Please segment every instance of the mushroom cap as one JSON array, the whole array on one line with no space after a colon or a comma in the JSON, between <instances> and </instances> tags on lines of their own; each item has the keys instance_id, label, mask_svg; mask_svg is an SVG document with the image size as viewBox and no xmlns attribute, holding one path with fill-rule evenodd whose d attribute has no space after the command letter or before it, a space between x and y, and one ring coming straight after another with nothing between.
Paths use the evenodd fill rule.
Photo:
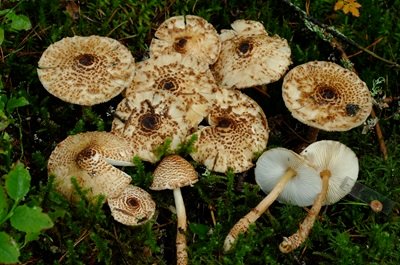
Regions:
<instances>
[{"instance_id":1,"label":"mushroom cap","mask_svg":"<svg viewBox=\"0 0 400 265\"><path fill-rule=\"evenodd\" d=\"M125 225L134 226L141 225L145 223L151 219L154 215L156 208L156 204L153 200L150 194L141 188L133 185L128 185L125 189L119 196L108 199L108 204L110 208L111 213L115 220Z\"/></svg>"},{"instance_id":2,"label":"mushroom cap","mask_svg":"<svg viewBox=\"0 0 400 265\"><path fill-rule=\"evenodd\" d=\"M349 193L354 185L358 177L359 168L358 159L355 153L348 147L340 142L328 140L322 140L311 144L299 154L309 161L318 172L328 169L330 171L331 175L329 179L329 183L327 195L325 200L325 204L332 204L337 202Z\"/></svg>"},{"instance_id":3,"label":"mushroom cap","mask_svg":"<svg viewBox=\"0 0 400 265\"><path fill-rule=\"evenodd\" d=\"M211 69L217 81L221 87L230 89L235 88L239 89L249 87L271 83L280 79L287 70L291 62L291 50L286 40L278 36L269 36L264 27L260 22L249 20L242 20L237 20L231 24L232 30L222 30L220 36L222 42L221 51L218 59Z\"/></svg>"},{"instance_id":4,"label":"mushroom cap","mask_svg":"<svg viewBox=\"0 0 400 265\"><path fill-rule=\"evenodd\" d=\"M107 132L87 132L69 136L58 144L52 152L48 161L48 173L55 176L55 185L57 190L71 200L75 200L74 189L71 180L72 176L76 178L79 185L84 188L90 189L90 196L104 194L107 198L119 195L131 181L131 177L122 171L111 165L108 161L131 161L133 156L133 152L126 140L120 137Z\"/></svg>"},{"instance_id":5,"label":"mushroom cap","mask_svg":"<svg viewBox=\"0 0 400 265\"><path fill-rule=\"evenodd\" d=\"M256 182L267 195L273 188L274 188L286 171L290 168L296 171L296 175L286 184L283 190L278 197L278 201L285 203L302 207L312 205L317 195L321 192L322 186L321 178L318 171L315 170L303 157L296 153L285 148L278 147L278 148L269 149L260 156L257 161L254 173Z\"/></svg>"},{"instance_id":6,"label":"mushroom cap","mask_svg":"<svg viewBox=\"0 0 400 265\"><path fill-rule=\"evenodd\" d=\"M163 159L156 168L153 174L154 177L150 189L155 190L175 189L190 185L191 186L198 181L198 175L196 171L192 165L185 159L178 155L170 155L163 158Z\"/></svg>"},{"instance_id":7,"label":"mushroom cap","mask_svg":"<svg viewBox=\"0 0 400 265\"><path fill-rule=\"evenodd\" d=\"M192 15L188 15L184 16L174 16L164 21L158 28L155 33L155 38L152 39L150 46L150 57L155 57L162 56L176 52L188 56L192 56L197 58L203 63L209 65L214 63L217 59L220 52L221 44L218 33L214 27L204 19L200 17Z\"/></svg>"},{"instance_id":8,"label":"mushroom cap","mask_svg":"<svg viewBox=\"0 0 400 265\"><path fill-rule=\"evenodd\" d=\"M43 53L38 63L37 73L42 84L48 92L64 101L71 103L88 106L98 104L107 101L121 93L131 83L134 76L135 66L134 58L131 53L125 46L115 39L93 35L88 37L78 36L64 38L49 46Z\"/></svg>"},{"instance_id":9,"label":"mushroom cap","mask_svg":"<svg viewBox=\"0 0 400 265\"><path fill-rule=\"evenodd\" d=\"M171 141L170 149L173 150L177 148L180 143L184 141L189 131L190 127L187 118L184 103L173 95L163 90L151 90L147 91L140 91L128 98L123 99L117 106L112 124L111 132L121 136L128 140L135 154L143 160L155 163L158 159L157 155L154 153L155 149L161 145L169 138Z\"/></svg>"},{"instance_id":10,"label":"mushroom cap","mask_svg":"<svg viewBox=\"0 0 400 265\"><path fill-rule=\"evenodd\" d=\"M322 61L313 61L295 67L288 72L284 78L282 88L282 95L286 106L291 112L293 117L307 125L327 131L347 131L362 124L368 117L372 109L372 98L367 86L355 73L340 66L334 63Z\"/></svg>"},{"instance_id":11,"label":"mushroom cap","mask_svg":"<svg viewBox=\"0 0 400 265\"><path fill-rule=\"evenodd\" d=\"M194 151L190 155L196 161L203 164L210 170L218 172L225 172L231 167L235 173L246 171L253 166L252 160L255 158L256 154L262 152L266 147L269 134L269 130L266 117L260 106L252 99L239 91L223 89L216 93L216 104L210 109L210 113L208 119L209 126L204 127L195 132L197 135L197 140L194 144Z\"/></svg>"},{"instance_id":12,"label":"mushroom cap","mask_svg":"<svg viewBox=\"0 0 400 265\"><path fill-rule=\"evenodd\" d=\"M165 90L184 101L184 105L188 113L188 119L192 127L196 127L206 116L214 98L214 94L218 87L208 65L201 64L196 58L190 57L184 57L180 54L165 55L157 58L151 58L137 63L136 75L130 87L125 92L125 97L132 97L138 91L146 91L151 89L158 90Z\"/></svg>"}]
</instances>

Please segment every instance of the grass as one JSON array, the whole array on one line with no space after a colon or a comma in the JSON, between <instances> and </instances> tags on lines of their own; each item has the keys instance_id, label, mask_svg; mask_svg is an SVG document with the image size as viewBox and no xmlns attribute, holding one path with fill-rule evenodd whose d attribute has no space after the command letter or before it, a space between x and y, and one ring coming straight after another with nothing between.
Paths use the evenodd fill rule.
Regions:
<instances>
[{"instance_id":1,"label":"grass","mask_svg":"<svg viewBox=\"0 0 400 265\"><path fill-rule=\"evenodd\" d=\"M292 49L293 66L312 60L331 60L341 63L341 53L321 36L321 29L307 27L299 13L292 9L283 1L202 1L118 0L74 1L37 0L33 1L0 1L0 8L0 20L4 35L0 54L0 187L4 189L7 176L18 160L28 169L31 176L30 191L21 202L29 207L40 206L54 223L54 227L42 231L37 238L24 244L24 233L15 229L7 222L0 224L0 230L13 236L21 253L20 262L26 264L171 264L175 261L175 239L176 217L169 206L174 205L172 191L150 192L158 206L155 220L143 226L130 229L113 221L108 208L99 201L93 204L88 203L84 190L78 189L83 199L76 205L71 205L54 190L52 179L47 176L46 162L55 145L68 135L91 130L109 130L112 121L111 112L122 98L118 97L109 102L87 108L65 103L48 94L39 82L36 72L37 63L42 53L50 44L67 36L96 34L117 39L127 46L138 62L148 56L148 46L156 28L165 19L173 15L192 14L204 17L218 29L228 28L231 22L240 18L262 21L269 32L288 39ZM234 251L224 254L222 250L223 241L231 226L265 196L255 184L251 170L245 174L214 174L197 165L201 178L194 187L182 189L189 222L188 240L190 264L400 264L400 220L398 207L389 215L375 213L349 196L331 206L325 207L305 245L287 256L278 252L278 246L284 236L292 234L306 213L302 208L277 203L252 226L247 234L240 237ZM379 103L385 98L394 98L386 108L376 110L388 149L388 159L383 159L376 134L373 128L363 135L361 127L342 133L321 133L319 138L341 141L355 151L360 161L359 181L396 202L400 202L400 124L400 78L399 69L361 50L343 38L338 40L360 76L375 93L375 98ZM315 1L291 1L304 11L309 2L309 15L325 25L334 27L350 39L385 59L399 63L400 41L399 0L381 0L361 1L360 18L332 10L335 0ZM268 147L279 146L293 148L298 145L307 128L291 118L280 98L280 80L268 87L268 97L253 90L244 91L254 97L265 110L272 131ZM134 160L138 167L128 171L138 185L147 189L153 165ZM12 19L1 12L9 8L15 15ZM385 81L374 87L374 81L380 78Z\"/></svg>"}]
</instances>

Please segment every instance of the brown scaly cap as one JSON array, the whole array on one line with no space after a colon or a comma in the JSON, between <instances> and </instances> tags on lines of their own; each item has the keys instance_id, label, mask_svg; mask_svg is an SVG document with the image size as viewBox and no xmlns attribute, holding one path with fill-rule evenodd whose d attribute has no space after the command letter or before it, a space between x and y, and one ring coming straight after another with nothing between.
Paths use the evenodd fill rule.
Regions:
<instances>
[{"instance_id":1,"label":"brown scaly cap","mask_svg":"<svg viewBox=\"0 0 400 265\"><path fill-rule=\"evenodd\" d=\"M79 185L86 189L91 189L90 195L94 195L103 194L107 197L112 197L120 194L131 181L131 177L122 171L108 163L108 159L115 161L125 161L129 162L133 156L133 152L129 147L128 142L124 139L110 133L104 132L87 132L69 136L58 144L51 154L48 161L48 173L55 176L56 189L65 196L70 199L75 199L73 196L73 187L70 178L75 177Z\"/></svg>"},{"instance_id":2,"label":"brown scaly cap","mask_svg":"<svg viewBox=\"0 0 400 265\"><path fill-rule=\"evenodd\" d=\"M135 77L131 85L125 93L125 97L132 97L137 91L160 90L168 91L183 101L188 113L188 119L191 126L196 127L207 115L210 107L215 96L214 94L218 87L208 65L201 64L196 58L190 57L184 57L180 54L165 55L157 58L153 58L137 63L137 68Z\"/></svg>"},{"instance_id":3,"label":"brown scaly cap","mask_svg":"<svg viewBox=\"0 0 400 265\"><path fill-rule=\"evenodd\" d=\"M208 118L209 126L204 127L195 133L199 139L194 144L195 151L190 154L194 160L205 165L210 170L218 172L225 172L231 167L235 173L243 172L251 168L253 164L252 160L255 158L255 154L263 151L266 147L268 139L269 131L266 117L262 109L254 100L237 90L224 90L219 91L216 95L217 98L216 103L210 111Z\"/></svg>"},{"instance_id":4,"label":"brown scaly cap","mask_svg":"<svg viewBox=\"0 0 400 265\"><path fill-rule=\"evenodd\" d=\"M146 91L141 91L128 98L123 99L118 105L114 115L111 132L127 139L134 150L135 155L139 156L143 160L154 163L158 161L154 150L161 145L168 139L172 140L170 147L173 151L184 140L190 128L187 118L184 103L173 95L163 90L150 90Z\"/></svg>"},{"instance_id":5,"label":"brown scaly cap","mask_svg":"<svg viewBox=\"0 0 400 265\"><path fill-rule=\"evenodd\" d=\"M141 225L145 223L150 220L154 215L156 207L156 203L152 199L150 194L144 190L136 186L128 185L124 191L118 196L113 198L108 198L108 204L110 208L111 213L115 220L121 223L126 225L133 226Z\"/></svg>"},{"instance_id":6,"label":"brown scaly cap","mask_svg":"<svg viewBox=\"0 0 400 265\"><path fill-rule=\"evenodd\" d=\"M286 40L278 36L269 36L264 27L260 22L248 20L236 20L231 26L233 30L222 30L220 36L222 43L221 51L218 59L211 69L217 81L222 87L230 89L235 88L239 89L249 87L271 83L280 79L287 70L291 62L291 50Z\"/></svg>"},{"instance_id":7,"label":"brown scaly cap","mask_svg":"<svg viewBox=\"0 0 400 265\"><path fill-rule=\"evenodd\" d=\"M71 103L88 106L98 104L107 101L116 96L131 83L134 75L135 66L134 59L130 51L118 41L111 38L92 35L87 37L77 36L64 38L48 47L42 55L39 61L37 70L40 81L48 92L64 101Z\"/></svg>"},{"instance_id":8,"label":"brown scaly cap","mask_svg":"<svg viewBox=\"0 0 400 265\"><path fill-rule=\"evenodd\" d=\"M368 117L372 109L372 98L367 86L355 73L340 66L334 63L322 61L313 61L297 66L288 72L284 79L282 87L282 95L286 106L291 112L294 118L307 125L327 131L347 131L362 124Z\"/></svg>"},{"instance_id":9,"label":"brown scaly cap","mask_svg":"<svg viewBox=\"0 0 400 265\"><path fill-rule=\"evenodd\" d=\"M151 184L150 189L155 190L175 189L190 185L191 186L198 181L198 175L196 171L192 165L185 159L178 155L169 155L162 160L159 164L155 170L153 174L154 177L152 185Z\"/></svg>"},{"instance_id":10,"label":"brown scaly cap","mask_svg":"<svg viewBox=\"0 0 400 265\"><path fill-rule=\"evenodd\" d=\"M158 57L177 52L186 56L194 56L207 65L212 64L217 60L221 46L220 40L217 32L213 26L204 19L200 17L192 15L188 15L186 16L174 16L164 21L159 27L155 33L155 38L153 38L150 47L150 57Z\"/></svg>"}]
</instances>

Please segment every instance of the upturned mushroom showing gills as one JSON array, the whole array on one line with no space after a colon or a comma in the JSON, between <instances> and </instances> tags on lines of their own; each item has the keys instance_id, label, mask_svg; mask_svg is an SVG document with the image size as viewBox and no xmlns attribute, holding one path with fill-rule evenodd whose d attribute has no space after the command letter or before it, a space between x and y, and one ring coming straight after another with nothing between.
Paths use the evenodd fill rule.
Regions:
<instances>
[{"instance_id":1,"label":"upturned mushroom showing gills","mask_svg":"<svg viewBox=\"0 0 400 265\"><path fill-rule=\"evenodd\" d=\"M157 162L158 158L155 152L156 148L163 144L167 139L171 140L170 149L175 150L181 142L183 142L190 128L189 122L187 121L186 110L183 102L170 93L160 90L156 91L150 90L148 91L141 91L128 98L123 99L117 106L112 124L111 132L127 139L133 150L134 154L143 160L153 163Z\"/></svg>"},{"instance_id":2,"label":"upturned mushroom showing gills","mask_svg":"<svg viewBox=\"0 0 400 265\"><path fill-rule=\"evenodd\" d=\"M186 160L178 155L170 155L163 159L156 168L153 174L154 178L150 189L155 190L159 190L172 189L173 191L177 216L177 231L176 242L177 264L181 265L188 264L187 244L186 240L187 222L186 212L184 203L180 188L186 186L191 186L198 181L198 175L193 166Z\"/></svg>"},{"instance_id":3,"label":"upturned mushroom showing gills","mask_svg":"<svg viewBox=\"0 0 400 265\"><path fill-rule=\"evenodd\" d=\"M277 198L281 202L299 206L306 206L311 205L321 189L321 180L316 170L302 157L293 151L283 148L273 148L263 153L256 162L255 175L256 181L263 191L268 194L260 203L234 225L227 236L224 242L224 251L229 251L235 242L240 233L245 233L248 229L249 225L253 224L269 207Z\"/></svg>"},{"instance_id":4,"label":"upturned mushroom showing gills","mask_svg":"<svg viewBox=\"0 0 400 265\"><path fill-rule=\"evenodd\" d=\"M286 40L278 36L269 36L262 23L256 21L239 19L235 21L231 24L232 30L222 30L220 36L222 44L220 54L217 61L211 68L214 75L217 81L221 87L231 89L235 88L238 89L267 84L279 80L288 69L289 65L292 63L291 58L291 50Z\"/></svg>"},{"instance_id":5,"label":"upturned mushroom showing gills","mask_svg":"<svg viewBox=\"0 0 400 265\"><path fill-rule=\"evenodd\" d=\"M215 94L216 98L215 103L211 109L207 119L209 126L202 127L196 132L197 140L194 144L194 151L190 153L191 157L196 161L203 164L210 170L223 173L230 168L236 173L244 172L252 167L255 154L260 153L265 150L268 140L269 130L266 117L260 106L251 98L237 90L232 90L222 89Z\"/></svg>"},{"instance_id":6,"label":"upturned mushroom showing gills","mask_svg":"<svg viewBox=\"0 0 400 265\"><path fill-rule=\"evenodd\" d=\"M284 239L279 248L284 254L292 251L301 245L307 238L318 215L323 204L332 204L338 201L349 193L357 180L359 168L358 160L355 154L350 148L339 142L327 140L323 140L311 144L299 154L308 160L319 173L322 180L322 187L318 195L315 200L311 209L297 231L289 237Z\"/></svg>"},{"instance_id":7,"label":"upturned mushroom showing gills","mask_svg":"<svg viewBox=\"0 0 400 265\"><path fill-rule=\"evenodd\" d=\"M188 15L184 16L177 16L171 17L163 22L158 28L155 33L155 38L152 39L150 46L150 57L158 57L173 53L179 53L185 56L192 56L197 58L202 63L208 65L213 64L217 59L220 52L221 44L218 34L215 28L203 18L192 15Z\"/></svg>"},{"instance_id":8,"label":"upturned mushroom showing gills","mask_svg":"<svg viewBox=\"0 0 400 265\"><path fill-rule=\"evenodd\" d=\"M371 112L372 108L372 98L367 86L355 73L340 66L334 63L322 61L313 61L295 67L286 74L283 81L282 90L282 95L286 106L291 112L293 117L305 124L326 131L346 131L363 124Z\"/></svg>"},{"instance_id":9,"label":"upturned mushroom showing gills","mask_svg":"<svg viewBox=\"0 0 400 265\"><path fill-rule=\"evenodd\" d=\"M135 70L135 61L130 51L122 44L116 40L106 37L92 35L87 37L80 36L68 37L56 42L48 47L43 53L38 63L37 73L42 84L48 92L64 101L76 104L89 106L105 102L116 96L129 86L133 79Z\"/></svg>"}]
</instances>

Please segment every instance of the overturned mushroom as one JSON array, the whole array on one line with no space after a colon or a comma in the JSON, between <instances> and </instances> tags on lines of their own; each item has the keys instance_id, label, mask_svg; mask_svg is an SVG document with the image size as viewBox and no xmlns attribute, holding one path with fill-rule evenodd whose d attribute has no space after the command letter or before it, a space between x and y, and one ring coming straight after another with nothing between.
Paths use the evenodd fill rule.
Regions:
<instances>
[{"instance_id":1,"label":"overturned mushroom","mask_svg":"<svg viewBox=\"0 0 400 265\"><path fill-rule=\"evenodd\" d=\"M88 106L98 104L107 101L121 93L132 81L134 76L135 64L134 59L130 51L118 41L111 38L92 35L87 37L77 36L65 38L49 46L44 52L39 60L37 72L40 80L44 87L48 92L64 101L71 103Z\"/></svg>"}]
</instances>

